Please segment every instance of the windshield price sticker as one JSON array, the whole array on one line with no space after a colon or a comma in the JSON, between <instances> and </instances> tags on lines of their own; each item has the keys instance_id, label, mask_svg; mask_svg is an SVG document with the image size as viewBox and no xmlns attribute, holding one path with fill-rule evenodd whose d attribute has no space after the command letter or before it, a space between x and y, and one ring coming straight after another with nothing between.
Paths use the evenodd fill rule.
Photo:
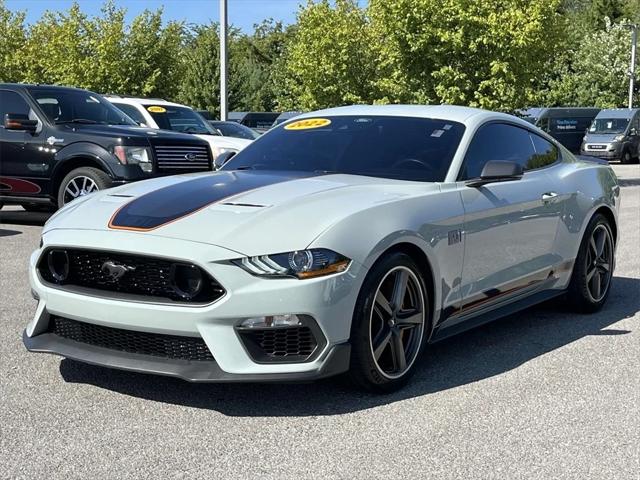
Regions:
<instances>
[{"instance_id":1,"label":"windshield price sticker","mask_svg":"<svg viewBox=\"0 0 640 480\"><path fill-rule=\"evenodd\" d=\"M150 106L146 108L148 109L147 110L152 113L165 113L166 111L167 110L163 107L159 106Z\"/></svg>"},{"instance_id":2,"label":"windshield price sticker","mask_svg":"<svg viewBox=\"0 0 640 480\"><path fill-rule=\"evenodd\" d=\"M324 118L312 118L308 119L305 119L293 122L289 124L284 127L285 130L302 130L318 128L327 126L331 124L331 120Z\"/></svg>"}]
</instances>

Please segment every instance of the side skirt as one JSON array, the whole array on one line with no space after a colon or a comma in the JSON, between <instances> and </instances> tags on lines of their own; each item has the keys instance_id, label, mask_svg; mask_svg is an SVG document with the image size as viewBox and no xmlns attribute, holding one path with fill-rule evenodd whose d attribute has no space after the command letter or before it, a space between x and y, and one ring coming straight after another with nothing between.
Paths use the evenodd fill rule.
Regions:
<instances>
[{"instance_id":1,"label":"side skirt","mask_svg":"<svg viewBox=\"0 0 640 480\"><path fill-rule=\"evenodd\" d=\"M565 290L544 290L521 299L496 308L453 324L449 326L443 325L436 330L431 338L430 343L434 343L458 334L504 317L564 294Z\"/></svg>"}]
</instances>

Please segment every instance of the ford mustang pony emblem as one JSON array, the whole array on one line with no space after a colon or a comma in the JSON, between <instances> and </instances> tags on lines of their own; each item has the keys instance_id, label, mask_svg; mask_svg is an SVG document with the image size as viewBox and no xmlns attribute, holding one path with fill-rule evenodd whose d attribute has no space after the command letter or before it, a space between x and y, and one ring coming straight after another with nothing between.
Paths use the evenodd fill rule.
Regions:
<instances>
[{"instance_id":1,"label":"ford mustang pony emblem","mask_svg":"<svg viewBox=\"0 0 640 480\"><path fill-rule=\"evenodd\" d=\"M193 161L197 159L197 155L194 153L188 153L184 155L184 158L189 161Z\"/></svg>"},{"instance_id":2,"label":"ford mustang pony emblem","mask_svg":"<svg viewBox=\"0 0 640 480\"><path fill-rule=\"evenodd\" d=\"M108 274L112 280L117 281L121 278L128 272L136 270L136 267L125 265L121 265L109 260L103 263L101 267L101 271Z\"/></svg>"}]
</instances>

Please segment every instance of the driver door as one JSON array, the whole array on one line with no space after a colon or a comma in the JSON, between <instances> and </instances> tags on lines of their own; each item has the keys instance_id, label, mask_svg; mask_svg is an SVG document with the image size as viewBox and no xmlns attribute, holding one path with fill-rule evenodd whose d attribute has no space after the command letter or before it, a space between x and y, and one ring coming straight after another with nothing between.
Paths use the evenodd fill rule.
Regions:
<instances>
[{"instance_id":1,"label":"driver door","mask_svg":"<svg viewBox=\"0 0 640 480\"><path fill-rule=\"evenodd\" d=\"M494 122L480 126L469 147L459 177L459 186L465 211L464 232L465 244L462 279L462 302L458 317L479 312L509 298L536 288L549 277L558 257L553 250L561 212L550 178L543 167L555 163L559 154L558 149L545 139L515 125ZM490 160L514 161L521 164L526 171L520 180L490 183L479 187L466 186L465 180L479 177L483 167Z\"/></svg>"}]
</instances>

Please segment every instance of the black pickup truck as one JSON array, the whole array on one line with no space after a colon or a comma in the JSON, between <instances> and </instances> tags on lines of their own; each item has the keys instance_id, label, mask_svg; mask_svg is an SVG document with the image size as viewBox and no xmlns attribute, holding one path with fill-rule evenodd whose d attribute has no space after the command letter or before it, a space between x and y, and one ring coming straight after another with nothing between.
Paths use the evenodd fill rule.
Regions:
<instances>
[{"instance_id":1,"label":"black pickup truck","mask_svg":"<svg viewBox=\"0 0 640 480\"><path fill-rule=\"evenodd\" d=\"M130 118L96 93L74 88L42 85L0 84L0 208L5 204L19 204L29 211L53 210L82 195L124 183L165 175L213 170L212 155L207 142L189 135L140 127Z\"/></svg>"}]
</instances>

